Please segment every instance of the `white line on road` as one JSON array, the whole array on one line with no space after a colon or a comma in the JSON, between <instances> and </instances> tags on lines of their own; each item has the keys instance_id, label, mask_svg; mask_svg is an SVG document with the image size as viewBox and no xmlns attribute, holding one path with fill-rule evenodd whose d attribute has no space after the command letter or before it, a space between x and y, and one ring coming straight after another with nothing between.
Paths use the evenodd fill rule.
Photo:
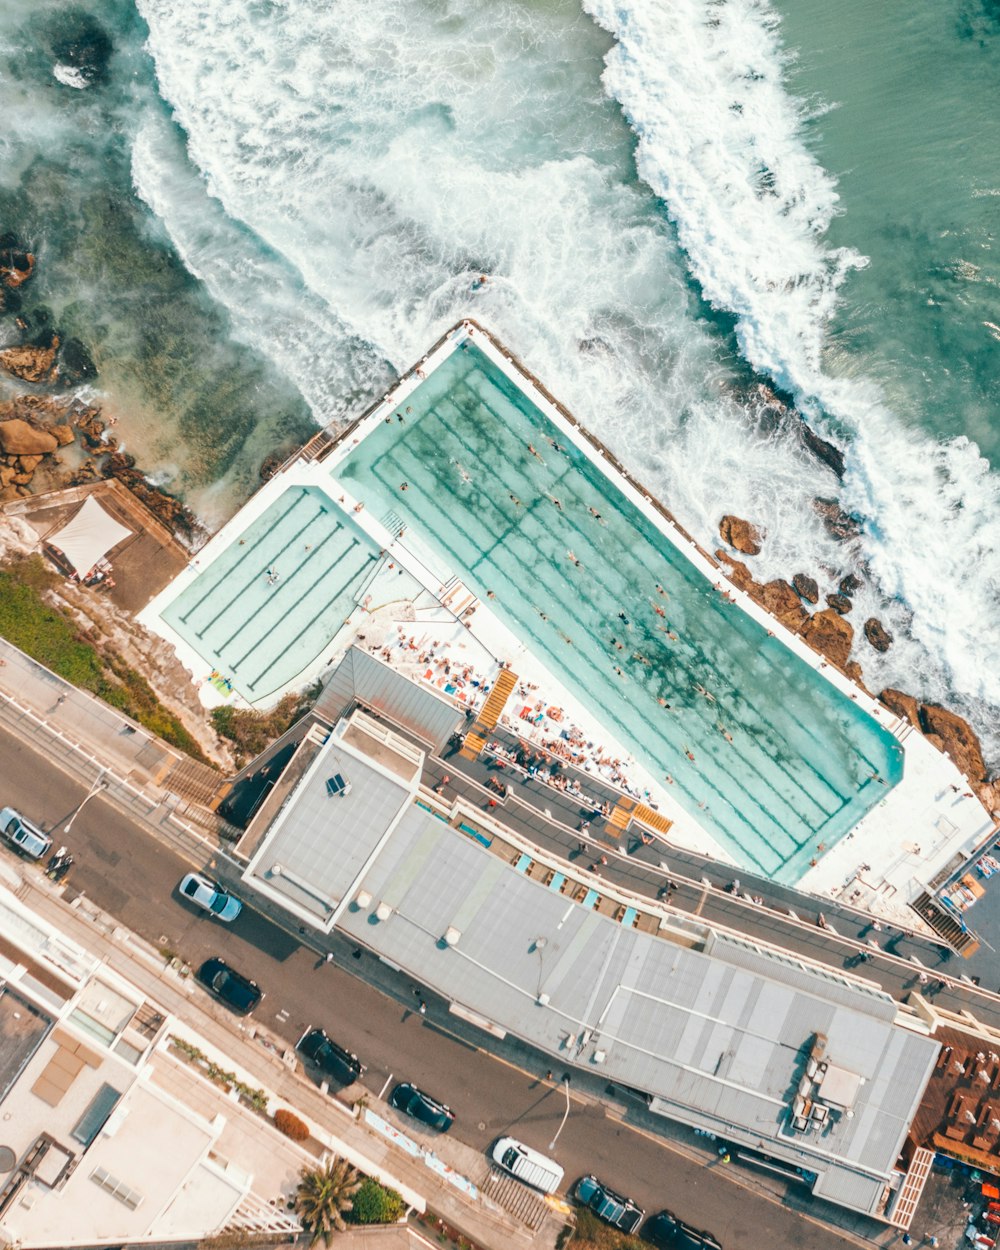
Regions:
<instances>
[{"instance_id":1,"label":"white line on road","mask_svg":"<svg viewBox=\"0 0 1000 1250\"><path fill-rule=\"evenodd\" d=\"M390 1072L377 1096L380 1100L384 1098L385 1092L393 1078L393 1074Z\"/></svg>"}]
</instances>

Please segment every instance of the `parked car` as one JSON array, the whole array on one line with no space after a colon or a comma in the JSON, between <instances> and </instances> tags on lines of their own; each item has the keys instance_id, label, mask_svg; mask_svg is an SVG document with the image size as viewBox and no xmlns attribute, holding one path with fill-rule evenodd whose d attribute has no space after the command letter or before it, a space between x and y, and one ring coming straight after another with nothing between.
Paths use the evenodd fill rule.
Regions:
<instances>
[{"instance_id":1,"label":"parked car","mask_svg":"<svg viewBox=\"0 0 1000 1250\"><path fill-rule=\"evenodd\" d=\"M219 883L206 875L199 873L189 873L182 880L178 888L182 896L220 920L229 923L236 919L242 909L242 902L234 896L227 893Z\"/></svg>"},{"instance_id":2,"label":"parked car","mask_svg":"<svg viewBox=\"0 0 1000 1250\"><path fill-rule=\"evenodd\" d=\"M696 1230L669 1211L664 1210L648 1219L642 1229L642 1237L664 1250L722 1250L718 1241L708 1232Z\"/></svg>"},{"instance_id":3,"label":"parked car","mask_svg":"<svg viewBox=\"0 0 1000 1250\"><path fill-rule=\"evenodd\" d=\"M311 1028L306 1031L297 1043L297 1048L305 1058L317 1066L324 1075L341 1085L348 1085L360 1079L366 1069L354 1053L346 1050L333 1042L321 1028Z\"/></svg>"},{"instance_id":4,"label":"parked car","mask_svg":"<svg viewBox=\"0 0 1000 1250\"><path fill-rule=\"evenodd\" d=\"M644 1217L645 1212L629 1198L623 1197L591 1175L586 1175L578 1181L575 1190L575 1195L580 1202L590 1208L600 1219L627 1234L635 1232Z\"/></svg>"},{"instance_id":5,"label":"parked car","mask_svg":"<svg viewBox=\"0 0 1000 1250\"><path fill-rule=\"evenodd\" d=\"M9 806L0 810L0 834L12 847L31 859L41 859L52 847L52 839L35 825Z\"/></svg>"},{"instance_id":6,"label":"parked car","mask_svg":"<svg viewBox=\"0 0 1000 1250\"><path fill-rule=\"evenodd\" d=\"M511 1137L501 1137L494 1145L491 1152L492 1160L517 1179L547 1194L555 1193L563 1179L564 1171L560 1165L529 1146Z\"/></svg>"},{"instance_id":7,"label":"parked car","mask_svg":"<svg viewBox=\"0 0 1000 1250\"><path fill-rule=\"evenodd\" d=\"M263 997L263 993L255 982L243 976L230 967L221 959L216 957L208 960L201 966L196 975L199 982L224 1004L240 1015L247 1015L256 1007Z\"/></svg>"},{"instance_id":8,"label":"parked car","mask_svg":"<svg viewBox=\"0 0 1000 1250\"><path fill-rule=\"evenodd\" d=\"M391 1105L438 1132L446 1132L455 1120L455 1113L446 1105L409 1083L401 1083L394 1088L389 1099Z\"/></svg>"}]
</instances>

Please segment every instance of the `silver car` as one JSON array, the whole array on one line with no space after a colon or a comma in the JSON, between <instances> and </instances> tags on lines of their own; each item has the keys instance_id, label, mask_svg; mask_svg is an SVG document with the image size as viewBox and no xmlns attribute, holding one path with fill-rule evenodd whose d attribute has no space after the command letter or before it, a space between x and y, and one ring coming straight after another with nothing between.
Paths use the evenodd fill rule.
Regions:
<instances>
[{"instance_id":1,"label":"silver car","mask_svg":"<svg viewBox=\"0 0 1000 1250\"><path fill-rule=\"evenodd\" d=\"M36 826L10 807L5 807L0 812L0 836L14 848L29 858L37 860L43 857L50 849L53 840Z\"/></svg>"},{"instance_id":2,"label":"silver car","mask_svg":"<svg viewBox=\"0 0 1000 1250\"><path fill-rule=\"evenodd\" d=\"M201 873L189 873L182 880L178 888L181 896L227 924L237 918L243 908L240 900L226 892L218 882Z\"/></svg>"}]
</instances>

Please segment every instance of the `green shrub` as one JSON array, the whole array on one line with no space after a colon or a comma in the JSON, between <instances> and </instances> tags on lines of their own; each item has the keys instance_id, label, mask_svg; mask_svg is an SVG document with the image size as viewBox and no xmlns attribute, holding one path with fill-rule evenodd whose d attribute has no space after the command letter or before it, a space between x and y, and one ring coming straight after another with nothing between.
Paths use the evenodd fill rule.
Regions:
<instances>
[{"instance_id":1,"label":"green shrub","mask_svg":"<svg viewBox=\"0 0 1000 1250\"><path fill-rule=\"evenodd\" d=\"M310 1135L310 1131L307 1125L297 1116L292 1112L286 1109L279 1109L274 1114L274 1124L277 1129L292 1140L298 1142L302 1142L308 1139Z\"/></svg>"},{"instance_id":2,"label":"green shrub","mask_svg":"<svg viewBox=\"0 0 1000 1250\"><path fill-rule=\"evenodd\" d=\"M384 1186L374 1178L366 1178L353 1198L353 1207L349 1217L351 1222L361 1224L379 1224L394 1223L402 1217L405 1207L402 1196L395 1190Z\"/></svg>"},{"instance_id":3,"label":"green shrub","mask_svg":"<svg viewBox=\"0 0 1000 1250\"><path fill-rule=\"evenodd\" d=\"M239 765L253 758L284 733L307 712L312 700L310 695L291 693L284 696L275 707L266 712L226 705L213 710L211 715L214 726L219 735L232 741L235 745L235 754Z\"/></svg>"},{"instance_id":4,"label":"green shrub","mask_svg":"<svg viewBox=\"0 0 1000 1250\"><path fill-rule=\"evenodd\" d=\"M209 763L198 744L179 719L163 706L144 677L126 664L119 655L88 640L71 614L42 596L59 581L38 556L12 560L0 569L0 635L74 686L89 691L160 738L202 762Z\"/></svg>"}]
</instances>

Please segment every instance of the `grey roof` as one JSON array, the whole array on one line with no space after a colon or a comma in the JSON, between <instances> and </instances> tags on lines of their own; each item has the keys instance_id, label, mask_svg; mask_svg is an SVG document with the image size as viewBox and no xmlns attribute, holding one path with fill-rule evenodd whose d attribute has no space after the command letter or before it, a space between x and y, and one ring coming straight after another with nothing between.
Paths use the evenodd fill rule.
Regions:
<instances>
[{"instance_id":1,"label":"grey roof","mask_svg":"<svg viewBox=\"0 0 1000 1250\"><path fill-rule=\"evenodd\" d=\"M893 1024L896 1009L889 996L801 964L717 937L708 953L621 925L529 879L417 805L410 806L365 875L362 884L373 900L370 907L342 914L340 926L447 997L566 1061L600 1069L610 1080L654 1094L660 1110L818 1173L817 1191L856 1209L874 1211L939 1051L937 1042ZM825 1132L791 1133L788 1111L815 1035L825 1035L828 1060L863 1077L851 1115L834 1116ZM395 909L386 921L371 923L378 900ZM460 933L453 948L441 940L450 926Z\"/></svg>"},{"instance_id":2,"label":"grey roof","mask_svg":"<svg viewBox=\"0 0 1000 1250\"><path fill-rule=\"evenodd\" d=\"M465 718L464 713L447 700L397 672L386 663L356 647L351 647L328 681L314 707L314 712L333 725L358 702L378 711L435 748L440 747Z\"/></svg>"},{"instance_id":3,"label":"grey roof","mask_svg":"<svg viewBox=\"0 0 1000 1250\"><path fill-rule=\"evenodd\" d=\"M344 724L327 741L268 832L245 875L284 896L289 902L325 922L411 797L413 784L370 761L351 746L351 736L358 729ZM338 774L351 784L348 793L330 794L327 781Z\"/></svg>"}]
</instances>

